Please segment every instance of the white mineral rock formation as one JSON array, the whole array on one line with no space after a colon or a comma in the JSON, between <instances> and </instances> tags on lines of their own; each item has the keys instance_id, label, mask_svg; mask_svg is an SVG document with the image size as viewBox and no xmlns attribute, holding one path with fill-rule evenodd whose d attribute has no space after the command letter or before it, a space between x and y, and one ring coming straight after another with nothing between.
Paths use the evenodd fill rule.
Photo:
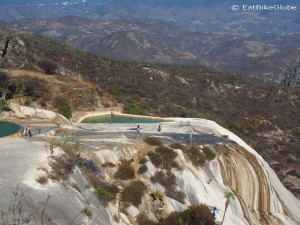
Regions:
<instances>
[{"instance_id":1,"label":"white mineral rock formation","mask_svg":"<svg viewBox=\"0 0 300 225\"><path fill-rule=\"evenodd\" d=\"M186 194L185 205L168 197L164 197L164 214L174 211L183 211L188 205L204 203L216 207L220 210L216 215L217 221L221 221L225 210L225 203L224 192L231 191L235 193L237 197L231 201L227 210L224 225L231 225L300 225L300 203L281 183L275 173L259 154L237 136L212 121L200 119L187 119L169 118L176 121L162 124L163 132L184 133L190 132L196 133L213 133L220 137L224 135L236 143L219 144L211 146L217 153L217 157L202 168L196 168L180 150L176 150L178 154L176 159L183 171L173 171L177 178L177 188ZM103 208L91 188L86 187L83 175L80 170L76 169L70 180L70 183L77 183L82 191L79 193L71 187L57 184L41 189L39 184L27 180L29 176L21 179L31 198L41 200L43 196L50 194L52 198L48 205L47 217L57 218L57 224L66 224L86 205L87 199L93 211L93 217L91 221L95 220L96 225L122 225L133 224L139 212L146 213L150 218L155 219L153 209L149 206L151 199L148 194L144 196L138 208L131 206L127 209L127 215L121 212L119 198L113 203L109 203L108 207ZM110 141L110 147L94 152L99 162L117 164L123 159L132 159L137 153L136 139L127 139L126 144L131 142L131 146L114 145ZM148 186L148 193L156 190L165 191L164 187L156 183L152 183L150 179L158 169L149 161L147 163L148 171L139 178ZM98 124L98 129L113 132L135 132L128 131L131 125L117 125L106 126ZM117 168L105 168L103 172L105 181L114 181L113 174ZM38 165L38 161L31 160L30 166L22 165L26 174L34 173L32 165ZM73 223L78 225L87 220L85 216L79 216ZM184 127L179 126L179 120L190 122L190 126ZM152 124L142 126L144 133L150 132ZM0 138L0 151L3 146ZM9 161L9 152L6 151L7 157ZM86 130L89 125L84 125ZM95 130L95 125L90 125ZM115 139L122 138L127 138L122 136ZM13 178L11 183L16 182Z\"/></svg>"},{"instance_id":2,"label":"white mineral rock formation","mask_svg":"<svg viewBox=\"0 0 300 225\"><path fill-rule=\"evenodd\" d=\"M33 107L25 106L18 104L10 102L10 108L14 113L16 117L23 118L31 118L46 119L50 120L54 123L63 124L69 124L69 121L63 116L59 114L52 111L47 110Z\"/></svg>"}]
</instances>

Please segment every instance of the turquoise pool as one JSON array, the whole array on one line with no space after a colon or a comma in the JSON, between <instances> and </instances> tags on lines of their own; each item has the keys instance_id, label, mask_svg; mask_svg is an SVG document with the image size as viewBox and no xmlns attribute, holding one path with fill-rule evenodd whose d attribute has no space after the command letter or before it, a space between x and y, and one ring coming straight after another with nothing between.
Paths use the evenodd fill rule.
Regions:
<instances>
[{"instance_id":1,"label":"turquoise pool","mask_svg":"<svg viewBox=\"0 0 300 225\"><path fill-rule=\"evenodd\" d=\"M136 117L132 116L127 116L113 115L115 116L108 115L105 115L101 116L89 117L81 121L81 123L154 123L167 122L167 120L160 120Z\"/></svg>"},{"instance_id":2,"label":"turquoise pool","mask_svg":"<svg viewBox=\"0 0 300 225\"><path fill-rule=\"evenodd\" d=\"M20 130L21 126L17 124L9 122L4 121L0 121L0 137L3 137L11 135L16 133Z\"/></svg>"}]
</instances>

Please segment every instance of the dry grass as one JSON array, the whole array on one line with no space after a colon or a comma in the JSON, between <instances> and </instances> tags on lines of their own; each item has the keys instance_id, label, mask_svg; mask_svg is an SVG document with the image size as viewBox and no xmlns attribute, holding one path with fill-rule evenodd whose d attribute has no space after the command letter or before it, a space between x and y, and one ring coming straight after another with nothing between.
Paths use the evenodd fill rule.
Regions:
<instances>
[{"instance_id":1,"label":"dry grass","mask_svg":"<svg viewBox=\"0 0 300 225\"><path fill-rule=\"evenodd\" d=\"M137 220L138 225L216 225L216 222L214 217L210 209L207 205L201 204L199 205L193 205L187 209L181 212L174 212L164 218L160 218L157 222L150 219L149 219L147 215L143 214L142 213L138 215Z\"/></svg>"},{"instance_id":2,"label":"dry grass","mask_svg":"<svg viewBox=\"0 0 300 225\"><path fill-rule=\"evenodd\" d=\"M185 194L182 192L178 190L177 191L176 177L174 174L169 171L166 173L162 171L158 171L150 178L153 183L158 183L165 187L166 191L166 195L184 204L185 200Z\"/></svg>"},{"instance_id":3,"label":"dry grass","mask_svg":"<svg viewBox=\"0 0 300 225\"><path fill-rule=\"evenodd\" d=\"M149 152L148 155L153 165L158 168L163 168L167 170L171 170L172 168L181 169L177 162L175 160L177 156L177 154L173 149L162 146L160 146L155 149L155 152Z\"/></svg>"},{"instance_id":4,"label":"dry grass","mask_svg":"<svg viewBox=\"0 0 300 225\"><path fill-rule=\"evenodd\" d=\"M183 152L185 153L185 154L193 164L195 166L203 166L205 164L206 156L201 150L198 146L189 146L191 147L184 148Z\"/></svg>"},{"instance_id":5,"label":"dry grass","mask_svg":"<svg viewBox=\"0 0 300 225\"><path fill-rule=\"evenodd\" d=\"M132 205L136 207L137 207L141 204L141 200L147 188L145 184L143 182L139 181L133 181L124 189L121 195L121 199L126 203L124 204Z\"/></svg>"},{"instance_id":6,"label":"dry grass","mask_svg":"<svg viewBox=\"0 0 300 225\"><path fill-rule=\"evenodd\" d=\"M107 162L101 165L103 166L101 167L108 168L106 167L111 168L116 167L116 165L112 163L108 162Z\"/></svg>"},{"instance_id":7,"label":"dry grass","mask_svg":"<svg viewBox=\"0 0 300 225\"><path fill-rule=\"evenodd\" d=\"M122 161L117 171L114 175L114 176L116 179L127 180L131 179L135 177L135 173L133 168L130 164L132 163L127 161Z\"/></svg>"},{"instance_id":8,"label":"dry grass","mask_svg":"<svg viewBox=\"0 0 300 225\"><path fill-rule=\"evenodd\" d=\"M161 140L160 139L155 137L150 137L148 136L144 138L143 141L148 144L154 146L161 146L162 144Z\"/></svg>"},{"instance_id":9,"label":"dry grass","mask_svg":"<svg viewBox=\"0 0 300 225\"><path fill-rule=\"evenodd\" d=\"M67 180L72 173L75 166L79 166L83 160L80 156L80 155L72 153L63 153L62 155L56 156L52 156L50 157L49 166L51 167L51 171L48 175L50 179L56 180L59 181L63 181Z\"/></svg>"},{"instance_id":10,"label":"dry grass","mask_svg":"<svg viewBox=\"0 0 300 225\"><path fill-rule=\"evenodd\" d=\"M141 165L138 170L138 174L142 174L148 171L148 167L145 165Z\"/></svg>"}]
</instances>

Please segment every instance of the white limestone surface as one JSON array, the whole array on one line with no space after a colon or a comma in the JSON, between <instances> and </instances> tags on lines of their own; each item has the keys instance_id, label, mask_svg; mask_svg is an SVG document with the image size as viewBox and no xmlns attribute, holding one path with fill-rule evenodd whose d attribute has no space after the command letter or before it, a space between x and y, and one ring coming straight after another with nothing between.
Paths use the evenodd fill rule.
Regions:
<instances>
[{"instance_id":1,"label":"white limestone surface","mask_svg":"<svg viewBox=\"0 0 300 225\"><path fill-rule=\"evenodd\" d=\"M164 200L164 212L182 211L191 204L198 204L203 203L216 207L220 210L216 215L217 221L221 222L225 208L224 191L234 191L238 196L230 202L224 222L225 225L269 224L280 225L300 225L300 202L282 185L275 173L257 152L248 146L245 142L235 135L212 121L200 119L190 119L168 118L176 121L162 123L163 132L193 134L198 132L214 134L219 136L226 135L240 146L229 144L220 146L231 152L230 157L223 158L222 154L202 168L195 167L180 150L176 150L178 154L177 160L183 171L173 171L177 179L177 188L186 194L185 205L167 196ZM88 201L98 224L108 224L119 225L132 224L131 219L135 219L139 212L145 212L151 218L155 218L149 203L149 198L145 195L141 204L138 208L131 206L128 210L128 215L124 214L120 209L119 201L109 204L105 209L99 202L92 189L87 187L84 178L79 169L75 170L69 181L64 185L59 184L42 187L34 181L34 167L44 162L46 156L43 144L31 143L23 139L0 139L0 157L6 160L0 172L0 188L6 187L6 193L9 187L4 185L4 180L11 185L18 183L24 184L29 195L38 201L42 201L49 193L52 197L49 206L49 216L57 216L57 220L61 224L73 218L75 214L84 208ZM137 151L135 147L121 147L117 146L95 152L101 164L108 162L118 164L123 158L128 160L136 155ZM104 129L108 132L131 132L132 124L110 125L104 124L84 125L84 129L98 129L101 133ZM165 191L164 187L156 183L152 183L150 179L159 169L153 166L151 162L147 162L148 172L139 178L148 186L148 192L158 190ZM153 124L142 124L143 133L152 133L157 125ZM106 181L115 181L111 173L104 171ZM89 219L81 215L74 224L79 224ZM80 193L71 187L71 183L77 183L81 189ZM190 126L179 126L180 121L190 121ZM4 198L5 193L1 191L0 197ZM12 167L12 172L4 169ZM114 217L119 217L118 223ZM19 163L14 163L17 159Z\"/></svg>"}]
</instances>

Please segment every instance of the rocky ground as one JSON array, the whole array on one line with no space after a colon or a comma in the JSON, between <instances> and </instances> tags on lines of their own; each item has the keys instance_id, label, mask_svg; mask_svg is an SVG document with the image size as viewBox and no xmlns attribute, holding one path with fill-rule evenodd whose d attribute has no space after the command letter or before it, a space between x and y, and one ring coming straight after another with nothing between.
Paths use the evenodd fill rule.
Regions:
<instances>
[{"instance_id":1,"label":"rocky ground","mask_svg":"<svg viewBox=\"0 0 300 225\"><path fill-rule=\"evenodd\" d=\"M33 214L44 224L69 224L71 220L75 224L140 224L137 220L140 212L144 212L150 218L154 220L173 211L183 211L188 205L205 203L211 206L215 206L220 210L216 216L216 221L221 221L224 211L224 191L231 190L239 197L232 200L224 224L250 224L246 221L257 221L261 224L297 224L300 220L293 212L300 208L300 203L282 185L274 173L258 154L233 134L220 127L211 121L198 119L181 119L191 122L189 126L180 126L178 119L174 118L174 122L161 122L162 132L157 131L157 124L141 124L141 133L136 132L136 124L86 124L70 123L56 124L48 120L39 118L30 120L33 137L10 137L0 139L0 153L4 160L0 167L0 185L1 189L0 200L0 209L6 211L15 198L20 198L23 205L23 211L30 210L37 213ZM157 137L166 147L178 142L183 145L210 146L217 156L214 160L208 161L201 167L196 167L180 149L176 150L176 161L181 169L171 168L167 169L156 168L148 153L154 151L155 147L147 144L143 140L146 136ZM78 143L78 157L88 160L92 160L98 165L87 168L85 164L76 164L69 175L60 174L61 177L52 177L54 168L50 172L51 162L60 167L56 160L65 157L67 143ZM134 182L142 181L147 187L142 195L141 202L129 204L123 199L125 190ZM95 181L97 186L107 182L116 185L120 192L107 204L95 194ZM154 181L157 177L157 173L165 171L176 177L176 184L175 188L177 195L171 194L166 186ZM124 162L129 162L134 172L134 176L124 180L116 177L117 170L122 167ZM142 159L146 159L147 172L140 174L138 170ZM163 194L161 200L152 198L152 192L159 189ZM18 119L18 123L28 126L28 119ZM271 216L264 217L260 216L265 209ZM87 214L87 209L92 211L92 215ZM280 214L280 219L273 219ZM167 160L172 161L171 154ZM95 172L97 176L92 175L91 171ZM267 205L275 205L274 209ZM45 183L41 178L46 177ZM65 180L58 180L63 176ZM263 176L265 172L269 177ZM182 192L184 197L179 197ZM253 201L257 197L259 201ZM138 191L134 192L136 196Z\"/></svg>"}]
</instances>

